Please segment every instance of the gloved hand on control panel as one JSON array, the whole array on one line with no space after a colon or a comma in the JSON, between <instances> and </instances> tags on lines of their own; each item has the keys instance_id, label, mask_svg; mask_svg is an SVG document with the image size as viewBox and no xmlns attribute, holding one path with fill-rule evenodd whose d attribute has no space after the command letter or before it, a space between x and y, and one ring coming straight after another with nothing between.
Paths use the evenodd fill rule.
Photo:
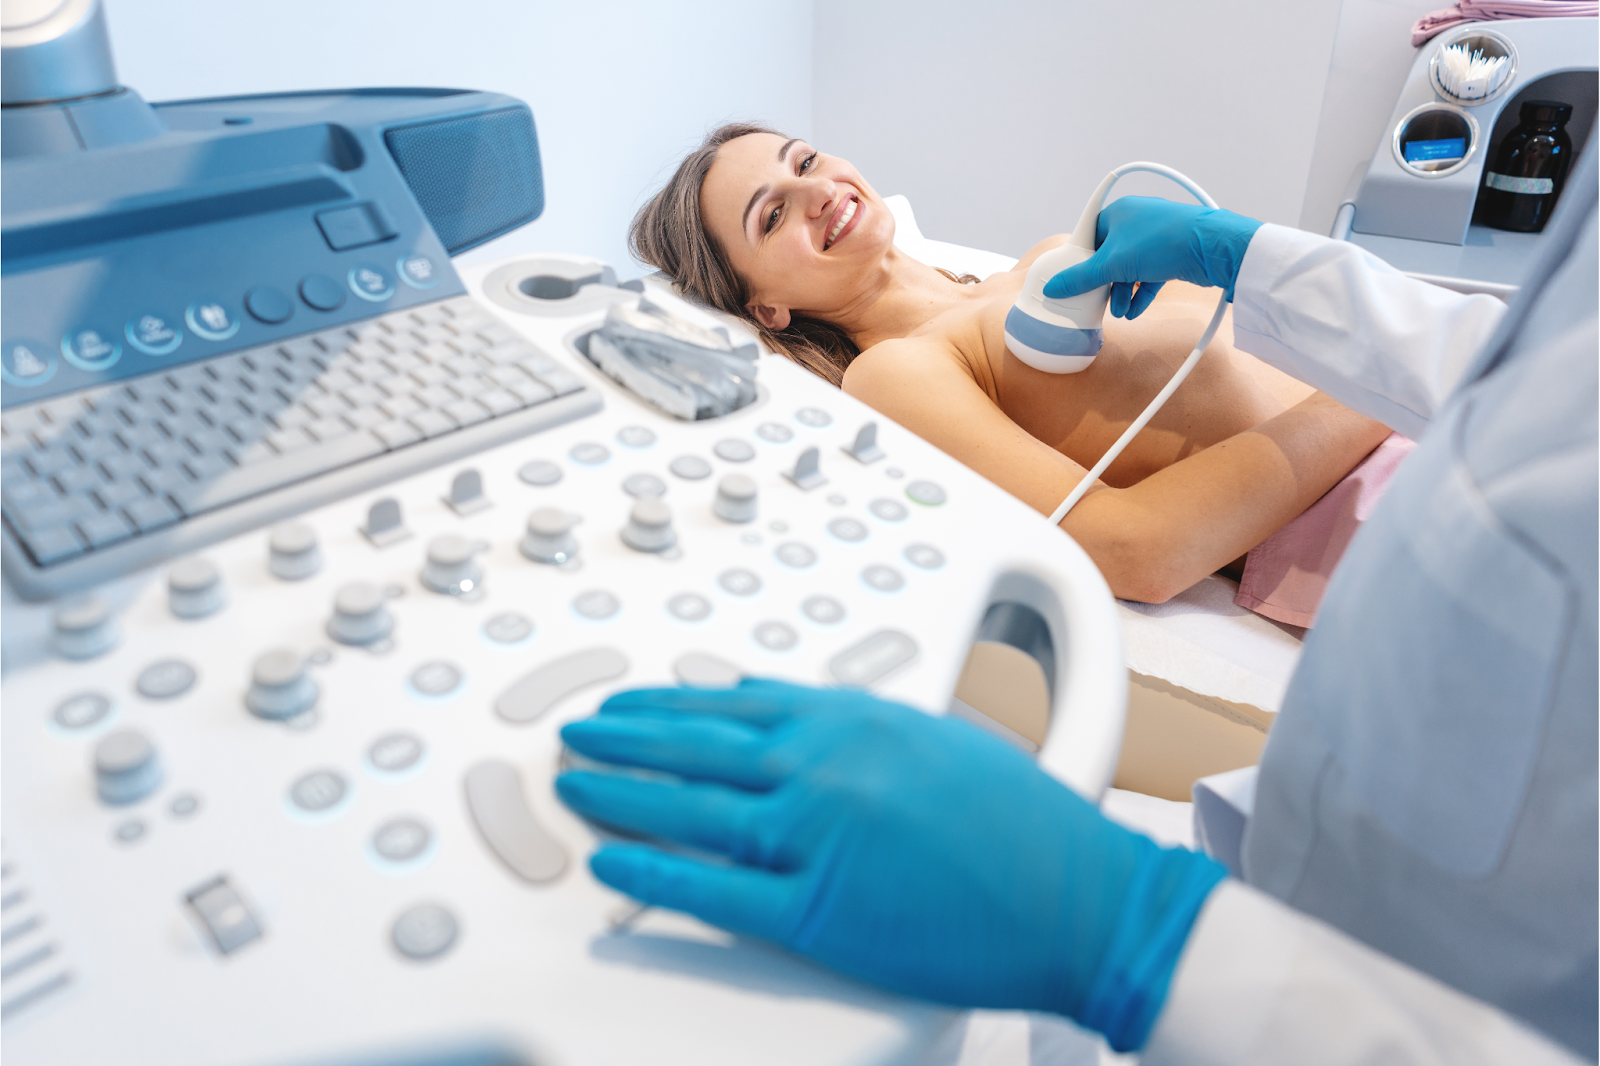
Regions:
<instances>
[{"instance_id":1,"label":"gloved hand on control panel","mask_svg":"<svg viewBox=\"0 0 1600 1066\"><path fill-rule=\"evenodd\" d=\"M591 760L677 775L682 783L584 771L564 773L555 785L566 804L596 822L710 853L706 860L641 844L605 844L590 860L599 880L648 904L685 911L715 925L764 938L866 980L909 994L963 1006L1055 1011L1102 1032L1119 1051L1142 1046L1164 1001L1171 975L1200 908L1225 871L1203 855L1159 846L1115 824L1013 747L957 719L932 717L859 691L816 689L768 680L746 680L732 690L676 688L623 692L607 700L596 717L564 727L566 745Z\"/></svg>"},{"instance_id":2,"label":"gloved hand on control panel","mask_svg":"<svg viewBox=\"0 0 1600 1066\"><path fill-rule=\"evenodd\" d=\"M1111 284L1109 311L1114 317L1135 318L1147 308L1166 281L1178 279L1203 287L1222 287L1230 301L1246 249L1261 222L1224 210L1148 197L1123 197L1106 206L1097 218L1095 255L1053 276L1043 288L1045 298L1064 299Z\"/></svg>"}]
</instances>

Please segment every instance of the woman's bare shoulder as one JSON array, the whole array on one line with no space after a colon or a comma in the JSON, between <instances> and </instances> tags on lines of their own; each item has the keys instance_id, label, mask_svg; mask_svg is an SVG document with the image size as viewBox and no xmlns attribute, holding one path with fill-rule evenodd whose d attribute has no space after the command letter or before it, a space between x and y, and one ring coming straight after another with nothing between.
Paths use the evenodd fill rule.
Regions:
<instances>
[{"instance_id":1,"label":"woman's bare shoulder","mask_svg":"<svg viewBox=\"0 0 1600 1066\"><path fill-rule=\"evenodd\" d=\"M1040 255L1065 243L1069 238L1071 234L1063 233L1045 238L1034 245L1017 263L1012 272L1027 270Z\"/></svg>"},{"instance_id":2,"label":"woman's bare shoulder","mask_svg":"<svg viewBox=\"0 0 1600 1066\"><path fill-rule=\"evenodd\" d=\"M913 336L882 341L865 350L850 363L842 382L843 391L890 415L912 403L919 392L931 391L949 397L950 392L965 393L974 387L975 381L971 370L947 340L937 336Z\"/></svg>"}]
</instances>

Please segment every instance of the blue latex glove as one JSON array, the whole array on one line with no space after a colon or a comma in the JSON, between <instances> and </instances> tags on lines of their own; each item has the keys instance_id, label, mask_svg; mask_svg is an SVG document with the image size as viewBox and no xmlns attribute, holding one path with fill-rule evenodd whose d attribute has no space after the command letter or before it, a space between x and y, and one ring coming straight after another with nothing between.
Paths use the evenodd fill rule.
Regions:
<instances>
[{"instance_id":1,"label":"blue latex glove","mask_svg":"<svg viewBox=\"0 0 1600 1066\"><path fill-rule=\"evenodd\" d=\"M916 996L965 1006L1055 1011L1102 1032L1119 1051L1141 1047L1164 1001L1171 974L1202 903L1226 871L1202 855L1158 845L1105 819L1095 807L1043 772L1025 754L962 721L929 716L858 691L815 689L772 681L747 680L733 690L666 689L623 692L606 701L598 716L563 728L564 742L587 758L677 775L683 783L581 771L560 775L556 791L572 809L597 822L711 853L703 859L642 844L606 844L590 859L599 880L647 904L685 911L710 923L776 942L855 976Z\"/></svg>"},{"instance_id":2,"label":"blue latex glove","mask_svg":"<svg viewBox=\"0 0 1600 1066\"><path fill-rule=\"evenodd\" d=\"M1111 284L1109 311L1115 317L1135 318L1147 308L1166 280L1178 279L1203 287L1222 287L1230 303L1244 254L1260 222L1228 211L1148 197L1123 197L1102 209L1096 224L1097 252L1090 258L1055 275L1043 288L1045 298L1067 298Z\"/></svg>"}]
</instances>

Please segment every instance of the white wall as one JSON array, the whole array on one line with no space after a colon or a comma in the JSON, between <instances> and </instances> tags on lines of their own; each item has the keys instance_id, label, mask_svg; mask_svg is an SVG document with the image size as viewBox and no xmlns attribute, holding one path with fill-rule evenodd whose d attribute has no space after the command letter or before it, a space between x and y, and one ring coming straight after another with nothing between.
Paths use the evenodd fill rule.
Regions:
<instances>
[{"instance_id":1,"label":"white wall","mask_svg":"<svg viewBox=\"0 0 1600 1066\"><path fill-rule=\"evenodd\" d=\"M663 3L644 0L181 0L105 0L120 78L150 100L337 87L397 85L445 86L500 91L525 100L534 112L543 158L547 204L543 218L462 258L467 261L535 251L563 251L605 258L628 276L625 231L635 209L706 129L730 117L763 116L806 137L811 129L811 0L698 0Z\"/></svg>"},{"instance_id":2,"label":"white wall","mask_svg":"<svg viewBox=\"0 0 1600 1066\"><path fill-rule=\"evenodd\" d=\"M1043 236L1070 228L1097 181L1117 164L1141 158L1169 164L1196 179L1221 205L1270 221L1295 225L1301 216L1339 10L1340 0L1145 0L1141 2L998 0L976 5L967 0L815 0L814 138L821 148L852 160L882 194L908 194L928 236L1018 255ZM1119 183L1117 191L1168 194L1161 179L1132 176Z\"/></svg>"}]
</instances>

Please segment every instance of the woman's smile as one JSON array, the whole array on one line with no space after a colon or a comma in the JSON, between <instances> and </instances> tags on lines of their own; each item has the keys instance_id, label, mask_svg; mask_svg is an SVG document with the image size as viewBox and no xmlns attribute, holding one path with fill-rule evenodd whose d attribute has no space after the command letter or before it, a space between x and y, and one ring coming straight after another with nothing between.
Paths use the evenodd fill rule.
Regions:
<instances>
[{"instance_id":1,"label":"woman's smile","mask_svg":"<svg viewBox=\"0 0 1600 1066\"><path fill-rule=\"evenodd\" d=\"M844 236L854 229L857 219L864 213L861 209L862 205L858 197L852 194L844 200L832 217L828 237L824 240L823 248L825 252Z\"/></svg>"}]
</instances>

